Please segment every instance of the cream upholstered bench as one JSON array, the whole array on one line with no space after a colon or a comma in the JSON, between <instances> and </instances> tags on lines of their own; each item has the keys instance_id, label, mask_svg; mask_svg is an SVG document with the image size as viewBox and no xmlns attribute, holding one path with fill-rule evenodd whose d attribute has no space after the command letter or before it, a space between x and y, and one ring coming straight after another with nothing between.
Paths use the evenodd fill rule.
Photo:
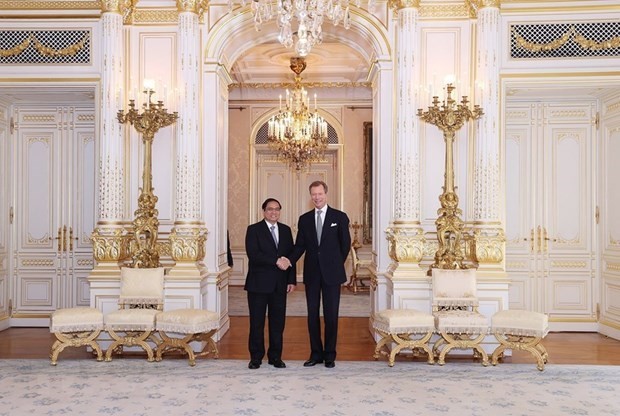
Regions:
<instances>
[{"instance_id":1,"label":"cream upholstered bench","mask_svg":"<svg viewBox=\"0 0 620 416\"><path fill-rule=\"evenodd\" d=\"M96 340L104 326L103 321L103 315L101 311L95 308L85 307L77 307L75 308L59 309L52 313L50 320L50 331L56 336L57 340L53 343L50 354L51 364L56 366L59 353L67 347L74 347L89 346L97 353L97 361L103 361L103 356L102 351Z\"/></svg>"},{"instance_id":2,"label":"cream upholstered bench","mask_svg":"<svg viewBox=\"0 0 620 416\"><path fill-rule=\"evenodd\" d=\"M427 344L431 337L434 331L434 319L432 315L412 309L388 309L378 312L375 316L373 327L382 337L378 342L376 346L374 356L375 360L379 358L380 353L387 355L385 351L381 351L383 347L392 342L396 343L389 354L389 366L392 367L395 361L395 356L403 349L411 349L414 354L416 349L420 349L426 352L429 364L434 364L434 358L431 349ZM411 338L416 335L418 338Z\"/></svg>"},{"instance_id":3,"label":"cream upholstered bench","mask_svg":"<svg viewBox=\"0 0 620 416\"><path fill-rule=\"evenodd\" d=\"M503 352L507 349L520 350L528 351L536 358L538 370L543 371L544 367L548 360L548 353L541 343L542 339L546 336L549 330L548 321L548 316L542 313L518 310L504 310L494 314L491 319L491 331L500 343L492 355L492 364L496 365L499 358L503 356Z\"/></svg>"},{"instance_id":4,"label":"cream upholstered bench","mask_svg":"<svg viewBox=\"0 0 620 416\"><path fill-rule=\"evenodd\" d=\"M162 341L158 346L156 352L156 361L162 361L162 354L168 351L179 349L185 351L188 355L190 366L195 366L195 360L196 356L203 356L213 352L214 357L218 359L218 349L212 337L219 328L219 318L217 313L208 310L196 309L179 309L159 313L156 317L156 329L159 333ZM196 341L200 341L205 343L203 348L200 352L195 353L189 343ZM185 335L180 338L170 337L167 333L173 333Z\"/></svg>"}]
</instances>

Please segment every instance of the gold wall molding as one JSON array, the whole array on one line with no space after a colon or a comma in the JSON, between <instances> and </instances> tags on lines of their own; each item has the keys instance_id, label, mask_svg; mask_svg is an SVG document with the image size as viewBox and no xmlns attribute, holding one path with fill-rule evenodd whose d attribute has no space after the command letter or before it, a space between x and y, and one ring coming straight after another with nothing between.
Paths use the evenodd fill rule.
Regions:
<instances>
[{"instance_id":1,"label":"gold wall molding","mask_svg":"<svg viewBox=\"0 0 620 416\"><path fill-rule=\"evenodd\" d=\"M78 121L95 121L95 115L93 114L79 114L77 118Z\"/></svg>"},{"instance_id":2,"label":"gold wall molding","mask_svg":"<svg viewBox=\"0 0 620 416\"><path fill-rule=\"evenodd\" d=\"M606 263L606 266L607 270L614 271L620 271L620 263Z\"/></svg>"},{"instance_id":3,"label":"gold wall molding","mask_svg":"<svg viewBox=\"0 0 620 416\"><path fill-rule=\"evenodd\" d=\"M61 1L44 1L0 0L0 10L71 10L80 9L97 10L101 9L101 0L95 0L85 1L81 0L73 1L69 0Z\"/></svg>"},{"instance_id":4,"label":"gold wall molding","mask_svg":"<svg viewBox=\"0 0 620 416\"><path fill-rule=\"evenodd\" d=\"M304 82L300 84L306 88L355 88L362 87L371 88L373 83L368 82ZM255 89L292 89L296 84L288 82L286 83L232 83L228 85L229 90L240 88Z\"/></svg>"},{"instance_id":5,"label":"gold wall molding","mask_svg":"<svg viewBox=\"0 0 620 416\"><path fill-rule=\"evenodd\" d=\"M567 110L554 110L556 111L551 111L551 116L554 118L581 118L586 117L586 112L582 110L577 110L573 111Z\"/></svg>"},{"instance_id":6,"label":"gold wall molding","mask_svg":"<svg viewBox=\"0 0 620 416\"><path fill-rule=\"evenodd\" d=\"M25 259L20 263L25 267L50 267L54 266L54 260L50 259Z\"/></svg>"},{"instance_id":7,"label":"gold wall molding","mask_svg":"<svg viewBox=\"0 0 620 416\"><path fill-rule=\"evenodd\" d=\"M475 10L469 3L465 4L451 3L453 4L428 4L420 6L419 13L420 18L432 18L436 19L455 18L466 18L475 17Z\"/></svg>"},{"instance_id":8,"label":"gold wall molding","mask_svg":"<svg viewBox=\"0 0 620 416\"><path fill-rule=\"evenodd\" d=\"M617 101L617 102L607 105L606 109L607 113L609 113L617 110L620 109L620 101Z\"/></svg>"},{"instance_id":9,"label":"gold wall molding","mask_svg":"<svg viewBox=\"0 0 620 416\"><path fill-rule=\"evenodd\" d=\"M29 137L28 140L28 144L30 145L37 142L43 143L47 145L49 145L49 138L47 137L42 137L37 136L33 137Z\"/></svg>"},{"instance_id":10,"label":"gold wall molding","mask_svg":"<svg viewBox=\"0 0 620 416\"><path fill-rule=\"evenodd\" d=\"M91 259L81 259L77 261L77 265L80 266L87 266L91 267L94 265L94 261Z\"/></svg>"},{"instance_id":11,"label":"gold wall molding","mask_svg":"<svg viewBox=\"0 0 620 416\"><path fill-rule=\"evenodd\" d=\"M26 115L21 119L25 122L55 122L56 120L56 116L54 115Z\"/></svg>"},{"instance_id":12,"label":"gold wall molding","mask_svg":"<svg viewBox=\"0 0 620 416\"><path fill-rule=\"evenodd\" d=\"M420 0L388 0L388 6L395 11L396 11L407 8L419 8L420 6Z\"/></svg>"},{"instance_id":13,"label":"gold wall molding","mask_svg":"<svg viewBox=\"0 0 620 416\"><path fill-rule=\"evenodd\" d=\"M552 267L563 268L577 268L581 269L586 267L588 263L581 261L583 262L575 261L552 261L551 264Z\"/></svg>"},{"instance_id":14,"label":"gold wall molding","mask_svg":"<svg viewBox=\"0 0 620 416\"><path fill-rule=\"evenodd\" d=\"M506 268L509 269L523 269L526 267L526 263L524 262L506 262Z\"/></svg>"},{"instance_id":15,"label":"gold wall molding","mask_svg":"<svg viewBox=\"0 0 620 416\"><path fill-rule=\"evenodd\" d=\"M178 24L178 10L169 8L167 9L136 9L133 15L132 22L135 24L167 24L174 25Z\"/></svg>"},{"instance_id":16,"label":"gold wall molding","mask_svg":"<svg viewBox=\"0 0 620 416\"><path fill-rule=\"evenodd\" d=\"M38 239L34 238L29 232L27 235L27 243L29 244L44 245L48 244L50 240L50 236L46 233L42 238Z\"/></svg>"}]
</instances>

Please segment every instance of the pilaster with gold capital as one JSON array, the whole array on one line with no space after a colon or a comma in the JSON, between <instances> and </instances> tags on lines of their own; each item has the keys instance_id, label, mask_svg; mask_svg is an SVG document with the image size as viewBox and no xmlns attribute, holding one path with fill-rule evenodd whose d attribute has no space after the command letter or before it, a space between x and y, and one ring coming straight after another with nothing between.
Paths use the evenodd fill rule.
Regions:
<instances>
[{"instance_id":1,"label":"pilaster with gold capital","mask_svg":"<svg viewBox=\"0 0 620 416\"><path fill-rule=\"evenodd\" d=\"M423 258L426 241L421 228L417 227L405 227L401 224L398 228L394 227L386 229L390 257L393 261L393 276L398 276L402 277L409 272L413 271L417 272L422 271L420 263Z\"/></svg>"},{"instance_id":2,"label":"pilaster with gold capital","mask_svg":"<svg viewBox=\"0 0 620 416\"><path fill-rule=\"evenodd\" d=\"M479 265L479 269L504 270L505 238L503 227L500 220L503 203L502 196L505 195L500 173L500 149L499 118L500 104L499 100L500 22L499 1L482 1L478 14L477 37L475 99L484 110L485 116L479 120L475 133L474 157L473 208L473 225L476 259Z\"/></svg>"},{"instance_id":3,"label":"pilaster with gold capital","mask_svg":"<svg viewBox=\"0 0 620 416\"><path fill-rule=\"evenodd\" d=\"M99 136L99 167L98 215L97 228L92 232L93 252L96 263L91 275L120 276L119 263L129 256L129 242L123 224L125 219L124 150L123 126L117 121L116 114L123 106L124 101L123 22L122 10L124 1L103 0L101 4L103 13L101 17L102 37L102 55L100 123Z\"/></svg>"},{"instance_id":4,"label":"pilaster with gold capital","mask_svg":"<svg viewBox=\"0 0 620 416\"><path fill-rule=\"evenodd\" d=\"M179 117L177 132L176 153L177 157L175 223L169 238L172 258L176 263L169 274L175 277L199 277L204 271L201 265L205 255L205 244L207 233L200 219L201 215L201 162L199 157L201 153L199 140L200 136L200 39L199 16L203 7L201 0L177 0L179 15L178 44L177 64L179 68L177 82L179 92L177 105Z\"/></svg>"}]
</instances>

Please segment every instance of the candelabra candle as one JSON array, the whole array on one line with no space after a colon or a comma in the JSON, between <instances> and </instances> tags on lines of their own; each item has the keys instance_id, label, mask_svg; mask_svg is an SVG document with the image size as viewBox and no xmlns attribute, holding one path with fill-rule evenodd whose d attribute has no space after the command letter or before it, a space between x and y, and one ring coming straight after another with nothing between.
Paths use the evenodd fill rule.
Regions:
<instances>
[{"instance_id":1,"label":"candelabra candle","mask_svg":"<svg viewBox=\"0 0 620 416\"><path fill-rule=\"evenodd\" d=\"M446 87L446 96L441 106L438 96L434 96L432 104L426 112L419 108L417 115L422 120L438 127L443 133L446 146L445 169L443 193L439 197L441 207L438 211L439 217L436 222L439 247L435 255L435 260L431 268L444 268L448 269L467 268L463 263L464 258L461 245L464 224L460 217L462 211L458 207L458 197L455 191L454 179L453 145L456 132L468 121L480 118L483 114L482 110L477 104L471 110L467 96L463 96L460 104L451 97L455 87L450 83Z\"/></svg>"}]
</instances>

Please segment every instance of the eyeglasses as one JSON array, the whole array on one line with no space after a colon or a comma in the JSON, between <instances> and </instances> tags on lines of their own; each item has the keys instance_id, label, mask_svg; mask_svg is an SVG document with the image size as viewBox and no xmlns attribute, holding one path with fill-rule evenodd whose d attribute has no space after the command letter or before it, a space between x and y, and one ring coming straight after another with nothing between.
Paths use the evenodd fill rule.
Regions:
<instances>
[{"instance_id":1,"label":"eyeglasses","mask_svg":"<svg viewBox=\"0 0 620 416\"><path fill-rule=\"evenodd\" d=\"M269 207L264 210L266 211L274 212L278 212L282 209L278 207L272 208L274 207Z\"/></svg>"}]
</instances>

